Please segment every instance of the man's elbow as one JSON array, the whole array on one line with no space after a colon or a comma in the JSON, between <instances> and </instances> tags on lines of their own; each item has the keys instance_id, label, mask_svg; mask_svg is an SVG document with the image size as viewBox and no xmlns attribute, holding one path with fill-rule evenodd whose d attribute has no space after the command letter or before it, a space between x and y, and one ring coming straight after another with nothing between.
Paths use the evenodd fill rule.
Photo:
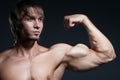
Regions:
<instances>
[{"instance_id":1,"label":"man's elbow","mask_svg":"<svg viewBox=\"0 0 120 80\"><path fill-rule=\"evenodd\" d=\"M105 62L107 63L108 62L113 61L116 57L116 55L114 49L110 49L112 50L108 50L105 52L106 56Z\"/></svg>"},{"instance_id":2,"label":"man's elbow","mask_svg":"<svg viewBox=\"0 0 120 80\"><path fill-rule=\"evenodd\" d=\"M111 50L110 53L111 54L110 61L114 60L116 57L115 51L113 50Z\"/></svg>"}]
</instances>

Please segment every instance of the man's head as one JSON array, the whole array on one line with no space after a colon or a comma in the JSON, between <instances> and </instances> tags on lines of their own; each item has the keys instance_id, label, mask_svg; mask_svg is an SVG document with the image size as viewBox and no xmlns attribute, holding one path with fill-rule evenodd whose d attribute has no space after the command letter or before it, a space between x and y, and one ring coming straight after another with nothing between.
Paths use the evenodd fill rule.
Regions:
<instances>
[{"instance_id":1,"label":"man's head","mask_svg":"<svg viewBox=\"0 0 120 80\"><path fill-rule=\"evenodd\" d=\"M34 0L21 0L21 1L17 3L15 7L10 13L9 20L11 27L12 32L15 38L16 40L17 38L17 40L22 38L23 36L23 38L27 36L28 36L28 37L32 35L34 33L37 37L38 32L40 34L42 30L43 24L44 13L43 10L38 2Z\"/></svg>"}]
</instances>

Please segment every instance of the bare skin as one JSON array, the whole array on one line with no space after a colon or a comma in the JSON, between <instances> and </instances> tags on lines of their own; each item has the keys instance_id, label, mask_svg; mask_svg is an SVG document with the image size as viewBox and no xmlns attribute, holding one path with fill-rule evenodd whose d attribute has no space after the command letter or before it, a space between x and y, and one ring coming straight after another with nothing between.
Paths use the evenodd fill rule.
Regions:
<instances>
[{"instance_id":1,"label":"bare skin","mask_svg":"<svg viewBox=\"0 0 120 80\"><path fill-rule=\"evenodd\" d=\"M87 30L90 40L91 48L89 48L84 44L82 44L80 43L74 46L72 46L68 44L62 43L56 44L52 46L49 48L44 47L37 44L37 40L39 39L39 34L40 36L43 26L43 22L40 15L39 15L35 12L34 12L33 8L30 8L29 11L30 14L23 19L22 22L24 26L22 36L21 42L18 43L18 45L11 49L7 50L0 54L0 80L61 80L63 74L65 69L68 69L76 71L84 71L89 70L95 68L104 63L106 63L113 60L116 56L112 45L108 39L96 28L88 18L88 17L82 14L77 14L66 16L65 17L65 28L68 29L71 27L75 27L73 26L77 24L82 24L85 29Z\"/></svg>"}]
</instances>

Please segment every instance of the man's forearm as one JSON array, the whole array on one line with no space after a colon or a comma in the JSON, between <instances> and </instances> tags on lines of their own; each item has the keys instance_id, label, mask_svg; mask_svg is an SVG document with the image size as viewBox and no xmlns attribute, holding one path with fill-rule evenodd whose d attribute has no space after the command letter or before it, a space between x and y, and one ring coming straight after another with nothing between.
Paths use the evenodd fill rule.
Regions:
<instances>
[{"instance_id":1,"label":"man's forearm","mask_svg":"<svg viewBox=\"0 0 120 80\"><path fill-rule=\"evenodd\" d=\"M86 18L84 18L82 23L86 29L88 33L90 41L91 47L92 49L96 51L102 53L100 52L105 53L107 52L106 56L107 55L110 57L112 57L111 53L112 55L114 52L114 51L113 47L111 43L107 38L106 36L105 38L105 35L95 27L95 25L89 20L87 16L84 17Z\"/></svg>"}]
</instances>

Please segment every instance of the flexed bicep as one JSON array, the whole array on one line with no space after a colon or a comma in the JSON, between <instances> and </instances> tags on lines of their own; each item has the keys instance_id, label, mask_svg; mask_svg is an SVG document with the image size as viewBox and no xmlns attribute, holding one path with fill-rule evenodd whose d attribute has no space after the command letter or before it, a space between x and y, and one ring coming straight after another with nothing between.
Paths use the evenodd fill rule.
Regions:
<instances>
[{"instance_id":1,"label":"flexed bicep","mask_svg":"<svg viewBox=\"0 0 120 80\"><path fill-rule=\"evenodd\" d=\"M72 47L71 52L67 53L67 56L70 57L68 61L68 67L66 68L76 71L84 71L92 69L99 66L100 65L106 62L103 61L105 60L103 60L99 57L98 52L93 51L93 50L88 48L88 47L83 44L78 44L73 48Z\"/></svg>"}]
</instances>

